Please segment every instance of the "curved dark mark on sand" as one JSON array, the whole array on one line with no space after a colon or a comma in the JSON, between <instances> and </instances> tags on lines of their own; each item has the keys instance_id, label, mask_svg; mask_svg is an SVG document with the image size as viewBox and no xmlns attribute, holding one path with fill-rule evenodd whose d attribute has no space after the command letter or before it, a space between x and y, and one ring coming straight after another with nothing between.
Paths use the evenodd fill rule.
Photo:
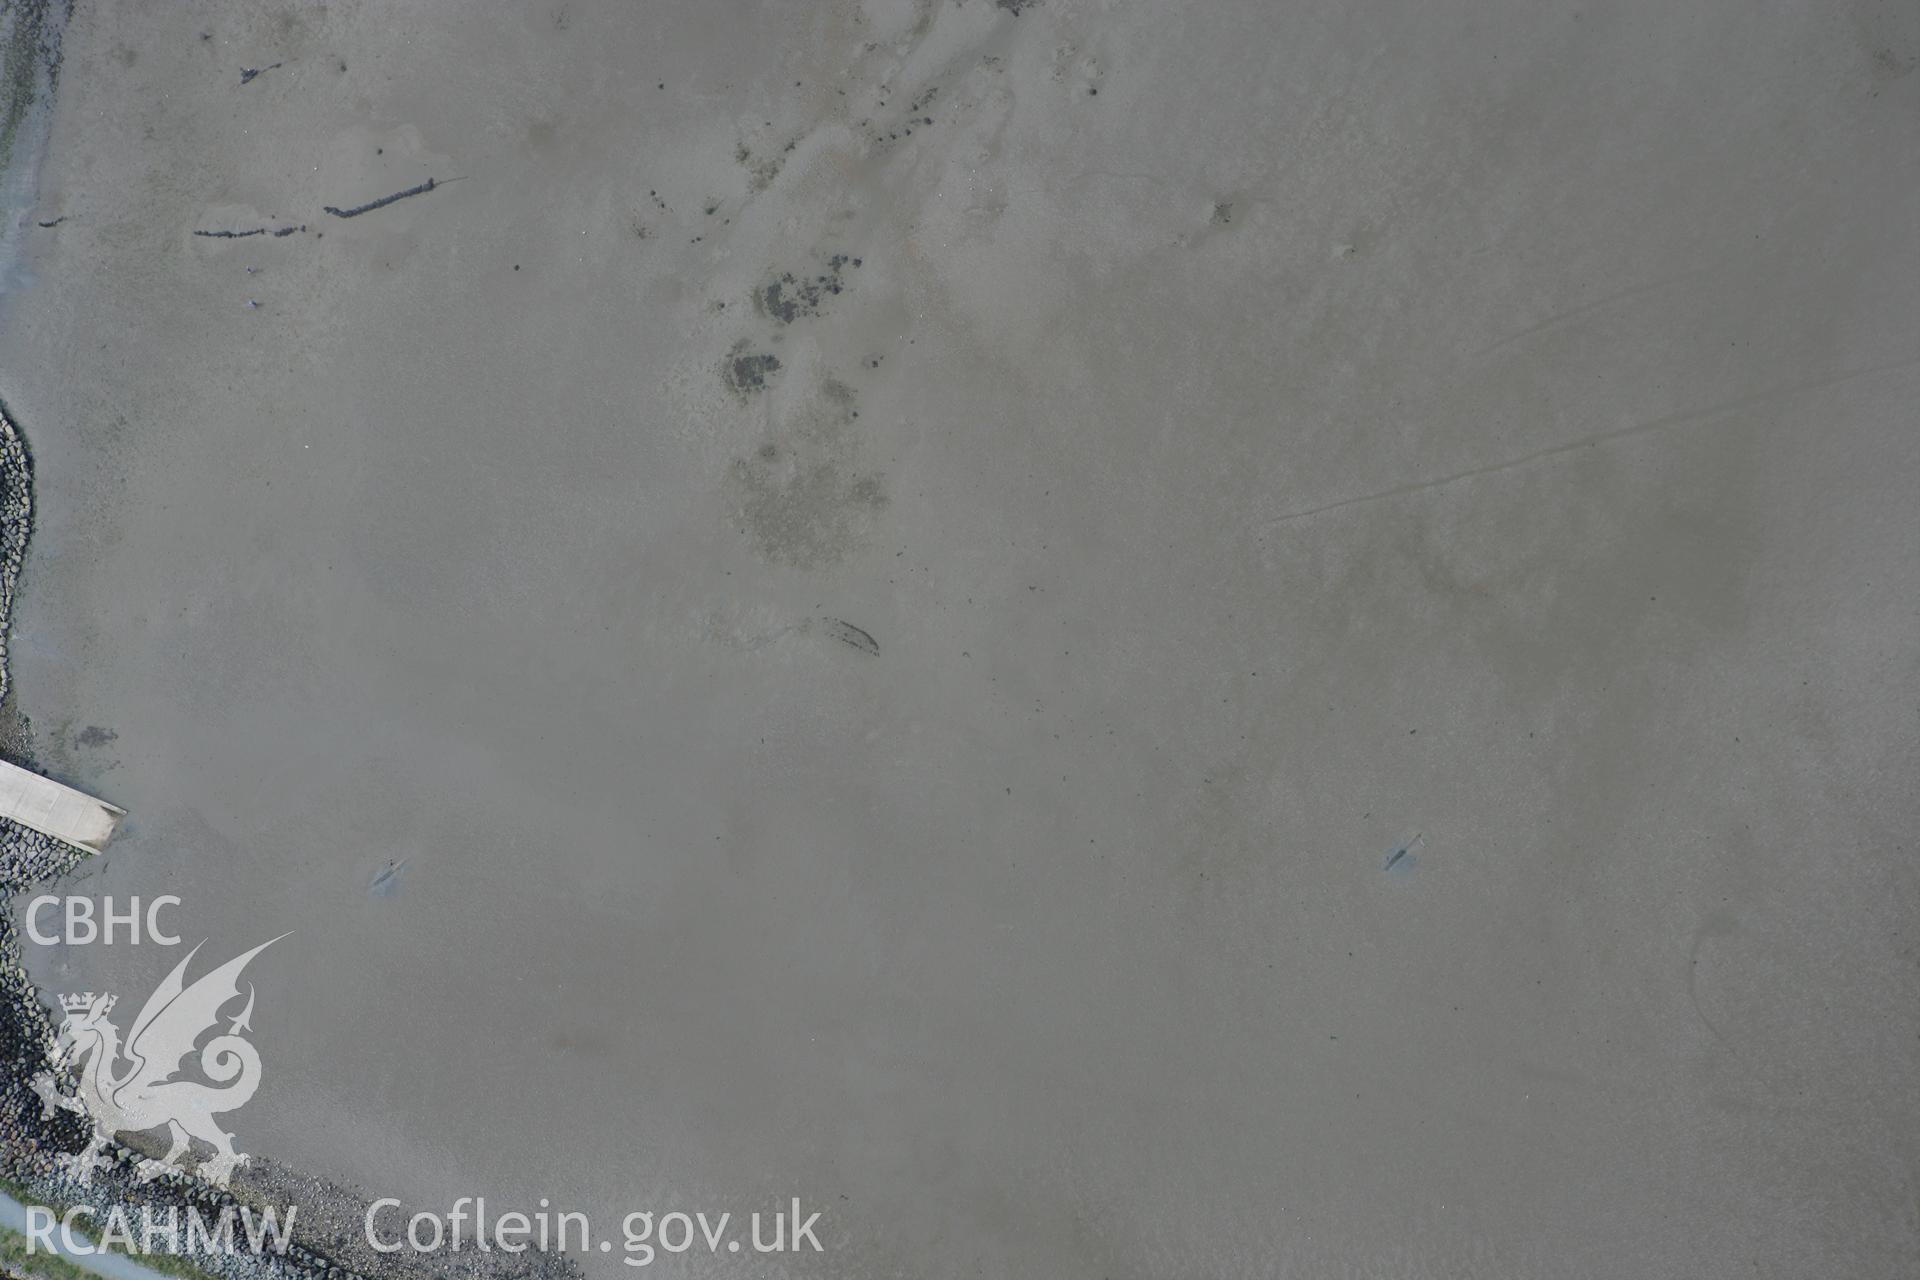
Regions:
<instances>
[{"instance_id":1,"label":"curved dark mark on sand","mask_svg":"<svg viewBox=\"0 0 1920 1280\"><path fill-rule=\"evenodd\" d=\"M368 887L370 895L382 898L389 898L399 889L401 875L409 864L410 858L402 858L388 863L386 867L375 875Z\"/></svg>"},{"instance_id":2,"label":"curved dark mark on sand","mask_svg":"<svg viewBox=\"0 0 1920 1280\"><path fill-rule=\"evenodd\" d=\"M58 226L68 219L65 214L50 220L41 220L36 223L40 228L52 228Z\"/></svg>"},{"instance_id":3,"label":"curved dark mark on sand","mask_svg":"<svg viewBox=\"0 0 1920 1280\"><path fill-rule=\"evenodd\" d=\"M1394 876L1410 875L1418 863L1417 851L1425 847L1424 835L1416 831L1412 836L1389 851L1384 860L1383 870Z\"/></svg>"},{"instance_id":4,"label":"curved dark mark on sand","mask_svg":"<svg viewBox=\"0 0 1920 1280\"><path fill-rule=\"evenodd\" d=\"M847 645L871 656L877 656L880 651L879 643L868 631L841 620L833 618L823 618L822 623L827 634Z\"/></svg>"},{"instance_id":5,"label":"curved dark mark on sand","mask_svg":"<svg viewBox=\"0 0 1920 1280\"><path fill-rule=\"evenodd\" d=\"M453 178L442 180L430 178L423 183L364 204L347 209L343 209L333 206L323 206L325 212L340 218L351 218L380 209L401 200L432 191L438 187L461 179Z\"/></svg>"},{"instance_id":6,"label":"curved dark mark on sand","mask_svg":"<svg viewBox=\"0 0 1920 1280\"><path fill-rule=\"evenodd\" d=\"M1695 1015L1717 1043L1736 1056L1740 1056L1738 1050L1705 1011L1699 997L1697 981L1697 969L1703 944L1709 938L1731 937L1735 931L1730 921L1717 915L1706 920L1696 929L1690 950L1687 978L1688 996Z\"/></svg>"}]
</instances>

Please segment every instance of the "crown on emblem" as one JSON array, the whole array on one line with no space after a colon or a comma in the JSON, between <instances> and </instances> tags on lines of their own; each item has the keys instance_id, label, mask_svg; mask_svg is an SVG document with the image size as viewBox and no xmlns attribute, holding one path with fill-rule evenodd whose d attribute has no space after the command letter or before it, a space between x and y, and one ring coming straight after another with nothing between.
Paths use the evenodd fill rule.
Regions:
<instances>
[{"instance_id":1,"label":"crown on emblem","mask_svg":"<svg viewBox=\"0 0 1920 1280\"><path fill-rule=\"evenodd\" d=\"M82 993L61 995L60 1000L63 1009L70 1013L86 1012L96 999L96 993L91 990ZM111 1008L115 997L108 996L103 1006L102 1013Z\"/></svg>"}]
</instances>

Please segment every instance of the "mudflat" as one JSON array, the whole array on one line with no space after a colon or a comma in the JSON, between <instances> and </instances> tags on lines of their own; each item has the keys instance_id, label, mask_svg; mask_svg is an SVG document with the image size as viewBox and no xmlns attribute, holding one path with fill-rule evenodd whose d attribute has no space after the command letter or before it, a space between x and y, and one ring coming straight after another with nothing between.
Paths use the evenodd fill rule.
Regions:
<instances>
[{"instance_id":1,"label":"mudflat","mask_svg":"<svg viewBox=\"0 0 1920 1280\"><path fill-rule=\"evenodd\" d=\"M1910 1175L1920 1114L1913 852L1920 361L1920 23L1898 6L1387 4L824 3L143 5L104 0L76 12L22 264L0 312L0 392L34 450L37 520L9 655L36 766L128 810L128 827L64 892L183 899L171 918L211 963L292 929L253 964L261 1091L231 1122L243 1150L375 1197L625 1210L820 1208L825 1252L784 1259L791 1275L1898 1275L1920 1256ZM151 990L179 948L30 946L43 990Z\"/></svg>"}]
</instances>

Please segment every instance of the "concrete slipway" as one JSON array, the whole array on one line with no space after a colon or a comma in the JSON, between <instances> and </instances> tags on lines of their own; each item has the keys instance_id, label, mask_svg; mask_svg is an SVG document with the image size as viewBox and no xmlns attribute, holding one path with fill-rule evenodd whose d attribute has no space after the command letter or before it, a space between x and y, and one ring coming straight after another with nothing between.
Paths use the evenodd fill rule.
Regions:
<instances>
[{"instance_id":1,"label":"concrete slipway","mask_svg":"<svg viewBox=\"0 0 1920 1280\"><path fill-rule=\"evenodd\" d=\"M90 853L101 853L125 816L121 809L5 761L0 761L0 814Z\"/></svg>"}]
</instances>

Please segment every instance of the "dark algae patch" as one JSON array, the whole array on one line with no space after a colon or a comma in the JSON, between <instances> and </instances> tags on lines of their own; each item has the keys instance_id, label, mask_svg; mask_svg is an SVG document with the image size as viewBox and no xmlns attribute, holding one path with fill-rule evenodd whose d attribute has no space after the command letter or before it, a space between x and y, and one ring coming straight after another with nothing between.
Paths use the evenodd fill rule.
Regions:
<instances>
[{"instance_id":1,"label":"dark algae patch","mask_svg":"<svg viewBox=\"0 0 1920 1280\"><path fill-rule=\"evenodd\" d=\"M734 463L730 480L740 518L740 526L758 555L770 563L807 570L839 562L863 544L888 500L881 474L861 465L862 445L852 428L856 415L851 389L831 378L781 425L777 435ZM828 626L828 632L856 647L863 647L852 633L873 638L855 627L844 633ZM877 641L869 652L878 653Z\"/></svg>"},{"instance_id":2,"label":"dark algae patch","mask_svg":"<svg viewBox=\"0 0 1920 1280\"><path fill-rule=\"evenodd\" d=\"M782 368L778 356L768 353L750 351L744 340L734 346L723 364L723 379L730 390L743 398L766 389L770 378Z\"/></svg>"},{"instance_id":3,"label":"dark algae patch","mask_svg":"<svg viewBox=\"0 0 1920 1280\"><path fill-rule=\"evenodd\" d=\"M826 271L811 277L802 277L788 271L762 286L755 299L765 314L785 324L790 324L801 318L821 315L831 298L840 294L846 286L844 271L861 266L861 259L838 253L828 260Z\"/></svg>"}]
</instances>

